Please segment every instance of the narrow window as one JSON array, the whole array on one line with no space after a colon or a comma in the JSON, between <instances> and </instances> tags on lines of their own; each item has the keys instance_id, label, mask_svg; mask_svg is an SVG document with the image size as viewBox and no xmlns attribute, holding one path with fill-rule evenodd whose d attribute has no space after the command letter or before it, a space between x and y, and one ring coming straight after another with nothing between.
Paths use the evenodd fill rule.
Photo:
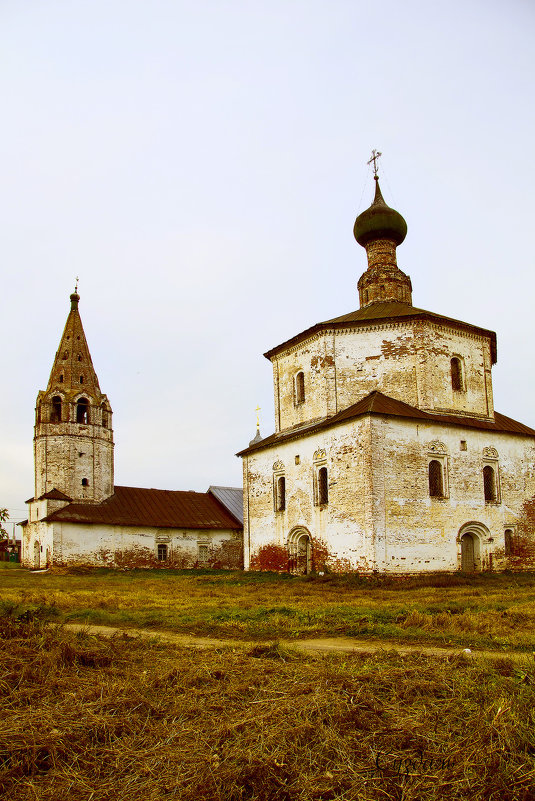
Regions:
<instances>
[{"instance_id":1,"label":"narrow window","mask_svg":"<svg viewBox=\"0 0 535 801\"><path fill-rule=\"evenodd\" d=\"M282 476L277 479L276 490L276 511L284 511L286 506L285 501L285 478L286 477Z\"/></svg>"},{"instance_id":2,"label":"narrow window","mask_svg":"<svg viewBox=\"0 0 535 801\"><path fill-rule=\"evenodd\" d=\"M108 415L107 410L104 404L103 403L101 407L102 413L102 426L106 428L108 427Z\"/></svg>"},{"instance_id":3,"label":"narrow window","mask_svg":"<svg viewBox=\"0 0 535 801\"><path fill-rule=\"evenodd\" d=\"M301 371L296 374L295 380L295 396L296 404L300 404L304 402L305 398L305 392L304 373Z\"/></svg>"},{"instance_id":4,"label":"narrow window","mask_svg":"<svg viewBox=\"0 0 535 801\"><path fill-rule=\"evenodd\" d=\"M85 398L80 398L77 403L76 412L76 422L85 424L89 423L89 401Z\"/></svg>"},{"instance_id":5,"label":"narrow window","mask_svg":"<svg viewBox=\"0 0 535 801\"><path fill-rule=\"evenodd\" d=\"M368 295L368 290L366 289L363 294L364 296L364 302L365 304L368 303L369 293Z\"/></svg>"},{"instance_id":6,"label":"narrow window","mask_svg":"<svg viewBox=\"0 0 535 801\"><path fill-rule=\"evenodd\" d=\"M483 474L484 492L485 502L496 502L496 487L495 474L493 468L487 464L483 469Z\"/></svg>"},{"instance_id":7,"label":"narrow window","mask_svg":"<svg viewBox=\"0 0 535 801\"><path fill-rule=\"evenodd\" d=\"M79 381L81 385L82 384L84 383L84 378L82 374Z\"/></svg>"},{"instance_id":8,"label":"narrow window","mask_svg":"<svg viewBox=\"0 0 535 801\"><path fill-rule=\"evenodd\" d=\"M159 543L157 546L157 557L159 561L166 561L168 558L168 547L166 543Z\"/></svg>"},{"instance_id":9,"label":"narrow window","mask_svg":"<svg viewBox=\"0 0 535 801\"><path fill-rule=\"evenodd\" d=\"M324 505L328 503L328 475L326 467L321 467L318 472L318 505Z\"/></svg>"},{"instance_id":10,"label":"narrow window","mask_svg":"<svg viewBox=\"0 0 535 801\"><path fill-rule=\"evenodd\" d=\"M82 482L82 486L86 487L89 486L89 482L87 478L83 478L81 484Z\"/></svg>"},{"instance_id":11,"label":"narrow window","mask_svg":"<svg viewBox=\"0 0 535 801\"><path fill-rule=\"evenodd\" d=\"M461 361L458 357L451 358L451 375L452 389L456 391L462 391L463 387L462 376L462 368Z\"/></svg>"},{"instance_id":12,"label":"narrow window","mask_svg":"<svg viewBox=\"0 0 535 801\"><path fill-rule=\"evenodd\" d=\"M52 397L52 404L50 422L61 422L62 414L62 402L61 397L57 396Z\"/></svg>"},{"instance_id":13,"label":"narrow window","mask_svg":"<svg viewBox=\"0 0 535 801\"><path fill-rule=\"evenodd\" d=\"M62 383L63 383L64 379L64 377L62 373L59 378L59 382Z\"/></svg>"},{"instance_id":14,"label":"narrow window","mask_svg":"<svg viewBox=\"0 0 535 801\"><path fill-rule=\"evenodd\" d=\"M428 472L429 474L429 493L430 497L444 497L442 466L438 460L432 460L429 464Z\"/></svg>"},{"instance_id":15,"label":"narrow window","mask_svg":"<svg viewBox=\"0 0 535 801\"><path fill-rule=\"evenodd\" d=\"M77 358L78 362L82 361L82 356L79 354Z\"/></svg>"},{"instance_id":16,"label":"narrow window","mask_svg":"<svg viewBox=\"0 0 535 801\"><path fill-rule=\"evenodd\" d=\"M514 551L513 550L513 533L511 529L506 529L504 533L504 547L505 555L512 555Z\"/></svg>"}]
</instances>

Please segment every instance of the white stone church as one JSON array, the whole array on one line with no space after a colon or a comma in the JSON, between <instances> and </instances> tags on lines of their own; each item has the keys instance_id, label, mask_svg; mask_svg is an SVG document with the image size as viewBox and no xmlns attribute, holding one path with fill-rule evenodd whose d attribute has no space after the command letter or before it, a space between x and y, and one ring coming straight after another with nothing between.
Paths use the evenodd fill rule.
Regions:
<instances>
[{"instance_id":1,"label":"white stone church","mask_svg":"<svg viewBox=\"0 0 535 801\"><path fill-rule=\"evenodd\" d=\"M360 309L313 326L264 354L273 365L276 433L262 439L259 433L243 452L244 489L211 486L206 493L185 492L114 486L112 412L107 396L101 392L81 322L76 289L46 390L37 394L35 428L35 489L23 529L23 564L36 567L77 564L128 566L204 566L241 567L256 569L383 572L466 571L535 567L535 430L494 411L491 372L496 359L496 334L485 329L412 306L411 279L397 267L396 250L408 231L402 215L385 205L377 176L374 203L356 219L354 231L357 242L366 249L368 266L358 282Z\"/></svg>"},{"instance_id":2,"label":"white stone church","mask_svg":"<svg viewBox=\"0 0 535 801\"><path fill-rule=\"evenodd\" d=\"M493 410L492 367L496 360L496 333L413 306L411 279L397 267L396 250L406 236L407 227L402 215L385 205L376 175L374 203L355 220L354 237L366 250L368 266L358 282L360 308L352 313L317 324L265 353L273 367L276 433L261 440L259 435L242 451L244 483L244 567L289 569L298 572L325 570L397 572L516 569L534 566L535 431Z\"/></svg>"}]
</instances>

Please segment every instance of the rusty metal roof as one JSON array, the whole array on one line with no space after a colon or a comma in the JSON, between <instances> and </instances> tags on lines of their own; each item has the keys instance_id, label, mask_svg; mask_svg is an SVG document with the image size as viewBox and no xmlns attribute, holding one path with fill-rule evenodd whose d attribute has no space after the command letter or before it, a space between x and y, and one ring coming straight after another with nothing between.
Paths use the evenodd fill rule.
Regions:
<instances>
[{"instance_id":1,"label":"rusty metal roof","mask_svg":"<svg viewBox=\"0 0 535 801\"><path fill-rule=\"evenodd\" d=\"M381 415L414 419L421 419L443 425L451 425L512 434L517 434L535 437L535 431L523 424L496 412L493 420L457 415L451 415L425 412L401 401L389 397L378 391L374 391L362 400L335 415L291 428L267 437L260 442L239 452L236 456L241 456L270 446L278 443L308 435L316 431L328 428L366 414Z\"/></svg>"},{"instance_id":2,"label":"rusty metal roof","mask_svg":"<svg viewBox=\"0 0 535 801\"><path fill-rule=\"evenodd\" d=\"M189 491L176 491L142 488L115 486L113 495L99 504L73 503L47 516L44 520L67 522L165 528L240 530L241 526L232 514L218 502L212 494Z\"/></svg>"},{"instance_id":3,"label":"rusty metal roof","mask_svg":"<svg viewBox=\"0 0 535 801\"><path fill-rule=\"evenodd\" d=\"M380 322L404 319L409 320L425 320L473 332L485 337L489 337L491 341L491 348L492 362L497 363L497 345L495 332L461 321L415 307L409 304L395 301L383 301L374 303L344 315L316 324L263 354L268 360L290 346L291 346L323 330L349 328L368 325L372 322Z\"/></svg>"}]
</instances>

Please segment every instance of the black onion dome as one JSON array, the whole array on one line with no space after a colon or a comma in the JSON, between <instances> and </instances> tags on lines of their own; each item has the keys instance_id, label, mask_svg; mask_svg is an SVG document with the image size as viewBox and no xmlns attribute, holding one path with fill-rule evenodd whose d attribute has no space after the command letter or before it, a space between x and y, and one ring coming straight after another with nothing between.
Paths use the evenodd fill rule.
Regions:
<instances>
[{"instance_id":1,"label":"black onion dome","mask_svg":"<svg viewBox=\"0 0 535 801\"><path fill-rule=\"evenodd\" d=\"M358 243L363 246L374 240L381 239L387 239L392 240L398 245L404 241L407 233L407 225L401 214L387 205L382 196L378 179L375 177L376 183L375 197L371 206L357 217L354 226L354 235Z\"/></svg>"}]
</instances>

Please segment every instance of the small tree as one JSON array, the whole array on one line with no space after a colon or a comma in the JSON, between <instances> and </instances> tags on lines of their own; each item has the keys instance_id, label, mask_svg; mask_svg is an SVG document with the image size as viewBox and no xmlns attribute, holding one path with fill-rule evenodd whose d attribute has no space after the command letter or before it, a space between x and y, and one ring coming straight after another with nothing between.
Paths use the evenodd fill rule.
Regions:
<instances>
[{"instance_id":1,"label":"small tree","mask_svg":"<svg viewBox=\"0 0 535 801\"><path fill-rule=\"evenodd\" d=\"M7 521L9 517L8 510L4 508L0 508L0 541L9 538L8 533L2 525L3 522Z\"/></svg>"}]
</instances>

